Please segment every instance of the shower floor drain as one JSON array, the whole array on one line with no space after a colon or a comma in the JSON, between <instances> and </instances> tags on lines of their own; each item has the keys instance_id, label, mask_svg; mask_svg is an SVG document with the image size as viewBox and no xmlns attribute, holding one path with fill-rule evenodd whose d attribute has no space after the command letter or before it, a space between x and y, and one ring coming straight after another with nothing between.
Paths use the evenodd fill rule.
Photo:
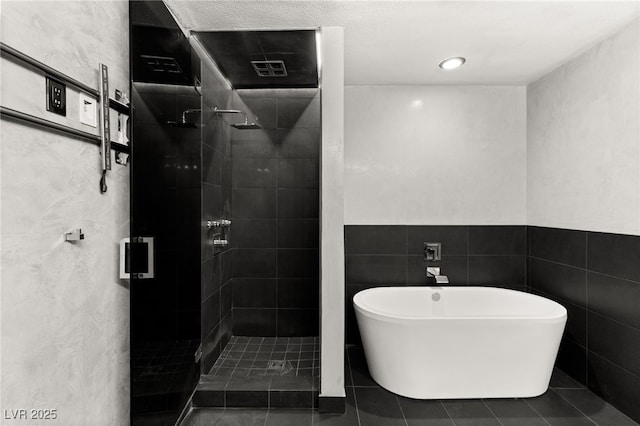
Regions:
<instances>
[{"instance_id":1,"label":"shower floor drain","mask_svg":"<svg viewBox=\"0 0 640 426\"><path fill-rule=\"evenodd\" d=\"M273 371L277 371L283 373L285 373L292 370L292 366L290 362L289 361L281 360L270 360L267 366L267 370Z\"/></svg>"}]
</instances>

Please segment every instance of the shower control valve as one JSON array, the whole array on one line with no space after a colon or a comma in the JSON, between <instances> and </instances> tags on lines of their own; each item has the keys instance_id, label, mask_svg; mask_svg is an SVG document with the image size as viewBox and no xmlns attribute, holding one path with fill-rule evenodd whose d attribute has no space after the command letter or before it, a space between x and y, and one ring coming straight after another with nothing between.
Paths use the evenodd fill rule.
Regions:
<instances>
[{"instance_id":1,"label":"shower control valve","mask_svg":"<svg viewBox=\"0 0 640 426\"><path fill-rule=\"evenodd\" d=\"M208 220L206 224L207 228L213 228L228 227L232 224L230 220L226 220L222 219L224 220Z\"/></svg>"}]
</instances>

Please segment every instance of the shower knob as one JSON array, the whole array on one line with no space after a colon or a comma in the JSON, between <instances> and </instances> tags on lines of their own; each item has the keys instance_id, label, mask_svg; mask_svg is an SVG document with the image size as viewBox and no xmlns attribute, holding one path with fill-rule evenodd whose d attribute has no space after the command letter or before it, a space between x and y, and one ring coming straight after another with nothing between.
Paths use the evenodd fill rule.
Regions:
<instances>
[{"instance_id":1,"label":"shower knob","mask_svg":"<svg viewBox=\"0 0 640 426\"><path fill-rule=\"evenodd\" d=\"M230 220L226 220L222 219L224 220L208 220L206 224L207 228L211 228L228 227L232 224Z\"/></svg>"},{"instance_id":2,"label":"shower knob","mask_svg":"<svg viewBox=\"0 0 640 426\"><path fill-rule=\"evenodd\" d=\"M225 247L229 245L228 240L224 239L214 239L213 242L213 246L216 247Z\"/></svg>"}]
</instances>

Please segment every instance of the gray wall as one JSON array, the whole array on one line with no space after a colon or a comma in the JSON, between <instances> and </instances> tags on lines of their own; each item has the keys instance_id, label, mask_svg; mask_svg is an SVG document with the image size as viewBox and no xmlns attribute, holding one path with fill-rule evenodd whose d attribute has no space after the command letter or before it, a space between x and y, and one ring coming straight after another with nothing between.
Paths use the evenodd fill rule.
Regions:
<instances>
[{"instance_id":1,"label":"gray wall","mask_svg":"<svg viewBox=\"0 0 640 426\"><path fill-rule=\"evenodd\" d=\"M102 424L129 424L129 285L118 278L118 242L129 235L129 167L117 165L112 157L113 168L107 175L108 193L99 193L100 153L98 147L85 141L2 119L0 128L1 186L2 199L1 230L2 249L1 306L1 407L6 408L57 408L58 424L73 425ZM111 97L116 88L129 92L128 2L3 2L1 20L3 42L93 87L98 88L98 62L109 66ZM97 129L81 124L77 119L78 92L67 86L68 116L63 118L45 110L45 79L41 74L20 66L2 57L2 105L97 134ZM63 234L75 228L82 228L86 239L74 244L64 242ZM3 420L3 424L25 424L21 421Z\"/></svg>"}]
</instances>

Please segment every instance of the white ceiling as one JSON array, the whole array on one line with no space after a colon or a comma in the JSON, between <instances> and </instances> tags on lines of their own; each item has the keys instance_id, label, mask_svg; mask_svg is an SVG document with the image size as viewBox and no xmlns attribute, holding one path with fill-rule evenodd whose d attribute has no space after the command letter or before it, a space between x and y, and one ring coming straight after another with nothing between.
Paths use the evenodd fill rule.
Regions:
<instances>
[{"instance_id":1,"label":"white ceiling","mask_svg":"<svg viewBox=\"0 0 640 426\"><path fill-rule=\"evenodd\" d=\"M321 26L342 26L345 30L345 85L440 85L445 84L520 85L532 82L639 17L639 1L467 1L348 1L218 0L212 1L164 0L186 30L206 31L244 29L270 29L313 28ZM436 67L440 60L452 56L465 56L468 62L458 70L445 72Z\"/></svg>"}]
</instances>

